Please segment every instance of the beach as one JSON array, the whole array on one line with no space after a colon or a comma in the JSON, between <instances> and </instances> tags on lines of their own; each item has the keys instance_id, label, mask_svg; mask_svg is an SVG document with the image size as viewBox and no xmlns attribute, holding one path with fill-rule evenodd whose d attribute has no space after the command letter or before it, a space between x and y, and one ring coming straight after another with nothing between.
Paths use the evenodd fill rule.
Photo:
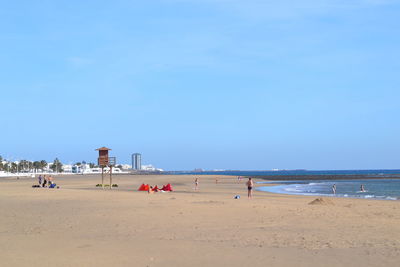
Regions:
<instances>
[{"instance_id":1,"label":"beach","mask_svg":"<svg viewBox=\"0 0 400 267\"><path fill-rule=\"evenodd\" d=\"M325 197L320 202L310 205L316 196L294 196L255 191L252 200L247 199L247 190L244 180L240 182L233 176L218 176L218 185L215 180L216 176L170 175L115 175L112 182L118 184L118 188L103 190L94 186L102 181L100 176L75 175L54 177L59 189L37 188L30 187L38 181L31 178L0 178L0 266L7 266L396 266L400 261L400 201L394 201ZM142 183L161 186L171 182L174 192L148 194L137 190ZM199 191L194 191L194 180L199 177ZM241 199L234 199L234 195L240 195Z\"/></svg>"}]
</instances>

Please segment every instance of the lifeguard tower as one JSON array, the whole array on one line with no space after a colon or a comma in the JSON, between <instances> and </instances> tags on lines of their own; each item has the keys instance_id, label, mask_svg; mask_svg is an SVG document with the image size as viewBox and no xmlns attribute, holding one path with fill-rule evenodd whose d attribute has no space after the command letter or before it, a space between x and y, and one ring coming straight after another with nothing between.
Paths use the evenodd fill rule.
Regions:
<instances>
[{"instance_id":1,"label":"lifeguard tower","mask_svg":"<svg viewBox=\"0 0 400 267\"><path fill-rule=\"evenodd\" d=\"M110 181L109 188L112 189L112 167L115 166L116 162L116 158L114 157L109 157L109 152L111 149L105 147L101 147L101 148L96 149L96 151L99 151L98 164L98 166L100 166L102 170L102 187L104 190L104 168L109 167L110 171L109 173L110 175Z\"/></svg>"}]
</instances>

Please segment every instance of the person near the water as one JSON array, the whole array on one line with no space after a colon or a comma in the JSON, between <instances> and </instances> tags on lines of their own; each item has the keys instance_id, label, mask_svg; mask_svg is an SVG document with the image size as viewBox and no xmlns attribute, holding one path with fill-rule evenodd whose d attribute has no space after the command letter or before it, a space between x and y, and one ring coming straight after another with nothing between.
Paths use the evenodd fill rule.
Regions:
<instances>
[{"instance_id":1,"label":"person near the water","mask_svg":"<svg viewBox=\"0 0 400 267\"><path fill-rule=\"evenodd\" d=\"M252 179L253 178L249 178L247 182L246 183L248 191L248 198L251 199L252 197L252 190L254 185Z\"/></svg>"},{"instance_id":2,"label":"person near the water","mask_svg":"<svg viewBox=\"0 0 400 267\"><path fill-rule=\"evenodd\" d=\"M195 180L195 190L198 190L199 179L197 177Z\"/></svg>"},{"instance_id":3,"label":"person near the water","mask_svg":"<svg viewBox=\"0 0 400 267\"><path fill-rule=\"evenodd\" d=\"M336 194L336 184L333 184L332 189L333 194Z\"/></svg>"},{"instance_id":4,"label":"person near the water","mask_svg":"<svg viewBox=\"0 0 400 267\"><path fill-rule=\"evenodd\" d=\"M365 188L364 188L363 184L361 184L360 189L361 192L365 192Z\"/></svg>"}]
</instances>

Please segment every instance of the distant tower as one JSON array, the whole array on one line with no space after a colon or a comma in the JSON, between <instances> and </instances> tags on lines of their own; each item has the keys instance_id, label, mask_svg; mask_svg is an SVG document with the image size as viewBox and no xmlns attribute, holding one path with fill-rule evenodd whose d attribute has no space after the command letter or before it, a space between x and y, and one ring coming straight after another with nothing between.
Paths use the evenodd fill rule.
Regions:
<instances>
[{"instance_id":1,"label":"distant tower","mask_svg":"<svg viewBox=\"0 0 400 267\"><path fill-rule=\"evenodd\" d=\"M141 154L139 153L135 153L133 154L132 155L132 169L137 170L141 170Z\"/></svg>"}]
</instances>

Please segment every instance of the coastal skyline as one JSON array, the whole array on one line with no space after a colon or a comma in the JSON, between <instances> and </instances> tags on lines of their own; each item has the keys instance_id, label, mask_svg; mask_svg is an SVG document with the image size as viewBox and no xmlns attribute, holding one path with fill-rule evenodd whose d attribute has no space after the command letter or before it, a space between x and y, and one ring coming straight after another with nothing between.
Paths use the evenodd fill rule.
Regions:
<instances>
[{"instance_id":1,"label":"coastal skyline","mask_svg":"<svg viewBox=\"0 0 400 267\"><path fill-rule=\"evenodd\" d=\"M64 1L35 3L27 1L3 3L0 18L1 26L0 81L3 117L0 135L0 155L7 159L52 160L57 157L63 162L96 161L95 149L103 145L111 148L119 163L129 163L133 152L140 152L147 161L166 170L221 169L250 170L289 169L400 169L398 157L400 128L398 122L400 93L398 89L400 56L397 45L400 40L400 1L304 1L275 3L268 1L194 1L165 0L146 3L127 1Z\"/></svg>"}]
</instances>

